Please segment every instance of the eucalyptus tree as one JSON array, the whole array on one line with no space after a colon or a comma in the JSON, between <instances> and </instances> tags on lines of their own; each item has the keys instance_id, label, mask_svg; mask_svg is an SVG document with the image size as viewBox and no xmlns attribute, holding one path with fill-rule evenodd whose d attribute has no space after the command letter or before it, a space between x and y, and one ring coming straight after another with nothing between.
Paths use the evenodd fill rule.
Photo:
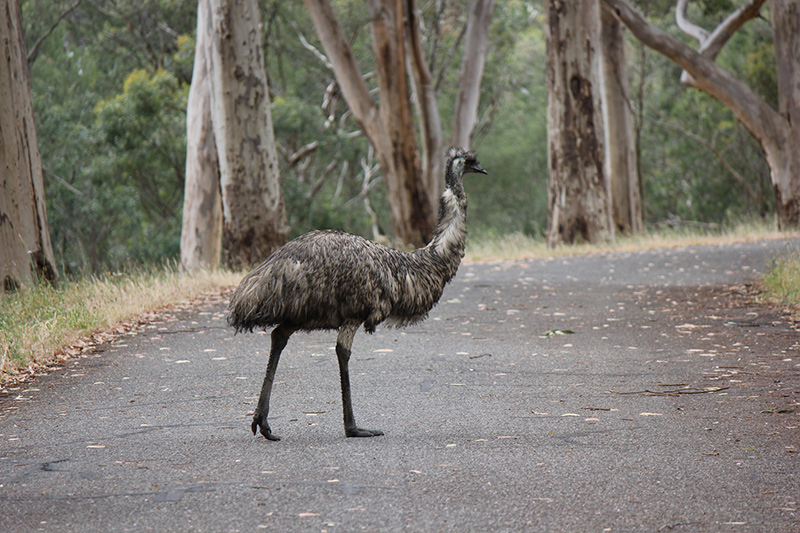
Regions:
<instances>
[{"instance_id":1,"label":"eucalyptus tree","mask_svg":"<svg viewBox=\"0 0 800 533\"><path fill-rule=\"evenodd\" d=\"M443 158L443 138L435 88L435 79L423 55L417 5L415 0L370 0L366 3L369 10L374 67L379 99L375 101L334 10L330 0L304 0L319 38L340 90L359 126L375 150L386 187L395 239L406 244L420 245L429 240L434 228L434 216ZM473 0L469 23L475 28L488 27L493 3L485 0ZM480 43L489 35L485 30L475 32L471 42L470 62L482 62L486 52L485 44ZM463 90L478 91L482 68L477 68ZM458 107L477 106L477 98L463 96L457 103ZM474 118L472 123L461 127L474 129ZM414 110L412 103L415 99L417 104Z\"/></svg>"},{"instance_id":2,"label":"eucalyptus tree","mask_svg":"<svg viewBox=\"0 0 800 533\"><path fill-rule=\"evenodd\" d=\"M186 171L180 253L180 263L182 268L190 272L219 266L221 260L223 220L220 186L220 169L212 119L208 60L210 32L208 28L210 15L208 2L200 1L198 6L195 57L186 115L187 144Z\"/></svg>"},{"instance_id":3,"label":"eucalyptus tree","mask_svg":"<svg viewBox=\"0 0 800 533\"><path fill-rule=\"evenodd\" d=\"M604 170L602 126L600 99L600 51L594 47L600 40L600 20L599 5L593 0L570 2L559 0L548 0L545 7L547 15L547 95L548 161L550 177L548 196L549 212L547 235L548 246L553 247L560 243L613 241L614 237L610 186Z\"/></svg>"},{"instance_id":4,"label":"eucalyptus tree","mask_svg":"<svg viewBox=\"0 0 800 533\"><path fill-rule=\"evenodd\" d=\"M602 104L605 170L610 186L612 209L612 218L616 229L625 233L635 233L643 230L643 209L638 160L634 132L634 120L628 88L627 63L621 22L606 10L601 10Z\"/></svg>"},{"instance_id":5,"label":"eucalyptus tree","mask_svg":"<svg viewBox=\"0 0 800 533\"><path fill-rule=\"evenodd\" d=\"M57 272L50 239L45 203L42 166L34 118L26 48L23 36L20 7L17 0L11 0L0 11L0 161L2 193L0 197L0 278L4 290L9 291L30 283L38 276L55 282Z\"/></svg>"},{"instance_id":6,"label":"eucalyptus tree","mask_svg":"<svg viewBox=\"0 0 800 533\"><path fill-rule=\"evenodd\" d=\"M772 0L769 4L777 75L778 109L773 108L749 86L715 63L719 52L742 25L760 14L767 0L748 0L726 18L710 32L692 23L687 16L687 0L678 0L676 11L678 27L700 43L696 50L650 23L644 16L624 0L601 0L602 4L621 20L638 40L672 60L684 70L681 80L684 84L707 93L728 107L759 143L769 164L779 227L788 229L800 227L800 158L800 127L800 56L796 52L800 47L800 34L797 30L797 24L800 19L800 0Z\"/></svg>"},{"instance_id":7,"label":"eucalyptus tree","mask_svg":"<svg viewBox=\"0 0 800 533\"><path fill-rule=\"evenodd\" d=\"M262 48L259 10L256 0L199 0L197 45L204 48L195 57L196 87L187 112L191 117L189 135L189 154L194 160L187 163L194 174L188 178L190 185L186 190L184 221L189 223L195 215L208 226L205 230L192 225L183 229L182 241L184 266L190 268L203 264L214 266L215 245L207 243L202 254L196 251L203 244L196 241L206 232L215 240L219 232L218 206L214 183L203 180L216 180L212 159L210 168L203 165L212 157L209 153L212 133L218 167L218 180L222 209L222 247L227 265L233 267L256 264L285 242L287 233L285 209L279 181L279 168L270 108L269 91Z\"/></svg>"}]
</instances>

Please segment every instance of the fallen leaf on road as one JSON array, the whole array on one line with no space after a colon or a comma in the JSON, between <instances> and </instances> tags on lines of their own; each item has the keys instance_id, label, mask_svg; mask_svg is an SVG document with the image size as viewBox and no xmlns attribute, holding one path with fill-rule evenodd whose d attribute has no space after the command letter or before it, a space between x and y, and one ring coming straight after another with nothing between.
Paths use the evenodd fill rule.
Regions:
<instances>
[{"instance_id":1,"label":"fallen leaf on road","mask_svg":"<svg viewBox=\"0 0 800 533\"><path fill-rule=\"evenodd\" d=\"M549 330L538 336L541 338L546 338L559 335L574 334L574 330L564 329L566 330L558 329L552 329L554 330Z\"/></svg>"}]
</instances>

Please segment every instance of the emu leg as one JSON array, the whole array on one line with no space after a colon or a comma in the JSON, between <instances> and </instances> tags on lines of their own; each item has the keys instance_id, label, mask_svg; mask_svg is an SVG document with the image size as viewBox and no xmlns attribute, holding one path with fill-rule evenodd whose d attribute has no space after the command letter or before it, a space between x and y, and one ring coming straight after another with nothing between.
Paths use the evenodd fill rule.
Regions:
<instances>
[{"instance_id":1,"label":"emu leg","mask_svg":"<svg viewBox=\"0 0 800 533\"><path fill-rule=\"evenodd\" d=\"M256 407L251 426L254 436L258 428L266 439L276 441L281 438L272 433L269 425L267 421L271 391L275 374L282 350L285 348L289 338L295 330L279 325L271 332L271 348L265 377L263 382L257 407Z\"/></svg>"},{"instance_id":2,"label":"emu leg","mask_svg":"<svg viewBox=\"0 0 800 533\"><path fill-rule=\"evenodd\" d=\"M345 433L347 437L370 437L383 435L383 431L362 429L357 427L355 422L352 407L348 365L351 353L351 348L354 335L359 325L345 325L340 328L337 340L336 351L340 373L343 407L344 423Z\"/></svg>"}]
</instances>

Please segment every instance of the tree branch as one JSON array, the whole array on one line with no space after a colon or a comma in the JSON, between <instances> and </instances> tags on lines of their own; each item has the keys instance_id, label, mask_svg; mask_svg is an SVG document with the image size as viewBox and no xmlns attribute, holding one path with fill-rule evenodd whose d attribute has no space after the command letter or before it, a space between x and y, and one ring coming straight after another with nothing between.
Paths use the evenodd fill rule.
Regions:
<instances>
[{"instance_id":1,"label":"tree branch","mask_svg":"<svg viewBox=\"0 0 800 533\"><path fill-rule=\"evenodd\" d=\"M729 108L734 114L757 139L761 140L775 136L776 126L782 122L782 117L744 83L719 66L684 43L648 22L643 15L624 0L601 0L602 4L613 12L641 43L669 58L690 74L694 79L693 87L708 93Z\"/></svg>"},{"instance_id":2,"label":"tree branch","mask_svg":"<svg viewBox=\"0 0 800 533\"><path fill-rule=\"evenodd\" d=\"M674 124L658 120L646 115L645 116L649 121L659 126L676 130L685 136L698 142L703 145L716 156L719 161L728 171L745 189L746 194L754 203L758 204L758 196L744 176L735 169L733 167L719 150L715 147L711 141L695 133L684 128L678 124Z\"/></svg>"},{"instance_id":3,"label":"tree branch","mask_svg":"<svg viewBox=\"0 0 800 533\"><path fill-rule=\"evenodd\" d=\"M676 11L676 22L682 31L698 40L700 54L707 59L714 61L721 50L735 32L747 21L758 16L761 7L766 0L750 0L730 15L710 33L688 21L687 14L688 0L678 0ZM695 87L695 83L691 75L684 70L679 81L688 86Z\"/></svg>"},{"instance_id":4,"label":"tree branch","mask_svg":"<svg viewBox=\"0 0 800 533\"><path fill-rule=\"evenodd\" d=\"M705 42L701 43L699 51L701 55L713 61L726 43L739 28L750 19L755 18L759 15L760 9L766 0L750 0L735 11L713 30Z\"/></svg>"},{"instance_id":5,"label":"tree branch","mask_svg":"<svg viewBox=\"0 0 800 533\"><path fill-rule=\"evenodd\" d=\"M675 16L677 25L681 31L698 41L699 45L702 45L708 39L709 33L704 29L696 25L689 20L687 16L687 11L689 0L678 0L676 8L676 12Z\"/></svg>"},{"instance_id":6,"label":"tree branch","mask_svg":"<svg viewBox=\"0 0 800 533\"><path fill-rule=\"evenodd\" d=\"M303 47L310 51L313 55L318 58L328 70L333 71L333 65L324 54L311 44L308 41L300 30L298 26L295 22L291 22L291 25L297 34L300 41Z\"/></svg>"},{"instance_id":7,"label":"tree branch","mask_svg":"<svg viewBox=\"0 0 800 533\"><path fill-rule=\"evenodd\" d=\"M438 199L440 195L440 176L443 163L441 154L442 150L442 133L441 122L432 75L425 60L424 54L422 49L417 5L415 0L405 0L404 4L405 8L406 40L410 52L408 66L415 88L420 136L423 149L423 181L430 194L433 209L438 208Z\"/></svg>"},{"instance_id":8,"label":"tree branch","mask_svg":"<svg viewBox=\"0 0 800 533\"><path fill-rule=\"evenodd\" d=\"M335 14L329 0L304 0L326 54L331 64L336 78L339 83L343 95L356 119L369 138L377 138L377 132L380 127L378 115L378 107L372 99L367 86L356 63L349 45L342 32Z\"/></svg>"},{"instance_id":9,"label":"tree branch","mask_svg":"<svg viewBox=\"0 0 800 533\"><path fill-rule=\"evenodd\" d=\"M57 17L57 18L47 31L44 32L37 40L31 48L27 56L28 65L31 66L34 62L38 54L39 49L48 36L49 37L62 20L78 7L82 0L76 0L76 1Z\"/></svg>"},{"instance_id":10,"label":"tree branch","mask_svg":"<svg viewBox=\"0 0 800 533\"><path fill-rule=\"evenodd\" d=\"M290 167L295 165L303 158L313 151L317 149L320 145L320 141L312 141L302 147L294 153L287 156L287 162Z\"/></svg>"},{"instance_id":11,"label":"tree branch","mask_svg":"<svg viewBox=\"0 0 800 533\"><path fill-rule=\"evenodd\" d=\"M456 146L469 147L472 133L477 124L477 118L481 85L488 44L488 36L492 13L494 5L494 0L472 0L470 4L469 13L466 29L466 38L462 66L462 73L457 96L451 131L451 145Z\"/></svg>"}]
</instances>

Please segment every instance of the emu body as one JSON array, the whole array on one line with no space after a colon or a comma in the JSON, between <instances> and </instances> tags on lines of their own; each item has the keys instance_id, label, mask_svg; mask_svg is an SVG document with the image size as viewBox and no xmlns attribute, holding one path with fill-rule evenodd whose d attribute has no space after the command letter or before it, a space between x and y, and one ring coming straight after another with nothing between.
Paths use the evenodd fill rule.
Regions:
<instances>
[{"instance_id":1,"label":"emu body","mask_svg":"<svg viewBox=\"0 0 800 533\"><path fill-rule=\"evenodd\" d=\"M293 333L300 330L338 329L336 350L341 380L345 433L349 438L382 435L381 431L360 429L355 424L350 396L349 361L354 334L361 325L371 334L380 323L401 327L422 321L438 301L445 286L455 274L464 254L466 234L466 198L461 180L463 174L470 172L486 174L471 151L451 147L447 154L445 181L447 186L440 199L438 222L433 238L427 246L411 252L401 252L345 232L333 230L314 231L296 238L274 252L261 264L244 277L230 300L228 322L237 332L272 327L270 356L260 396L251 427L254 435L258 429L268 440L279 440L267 423L272 384L281 353Z\"/></svg>"}]
</instances>

